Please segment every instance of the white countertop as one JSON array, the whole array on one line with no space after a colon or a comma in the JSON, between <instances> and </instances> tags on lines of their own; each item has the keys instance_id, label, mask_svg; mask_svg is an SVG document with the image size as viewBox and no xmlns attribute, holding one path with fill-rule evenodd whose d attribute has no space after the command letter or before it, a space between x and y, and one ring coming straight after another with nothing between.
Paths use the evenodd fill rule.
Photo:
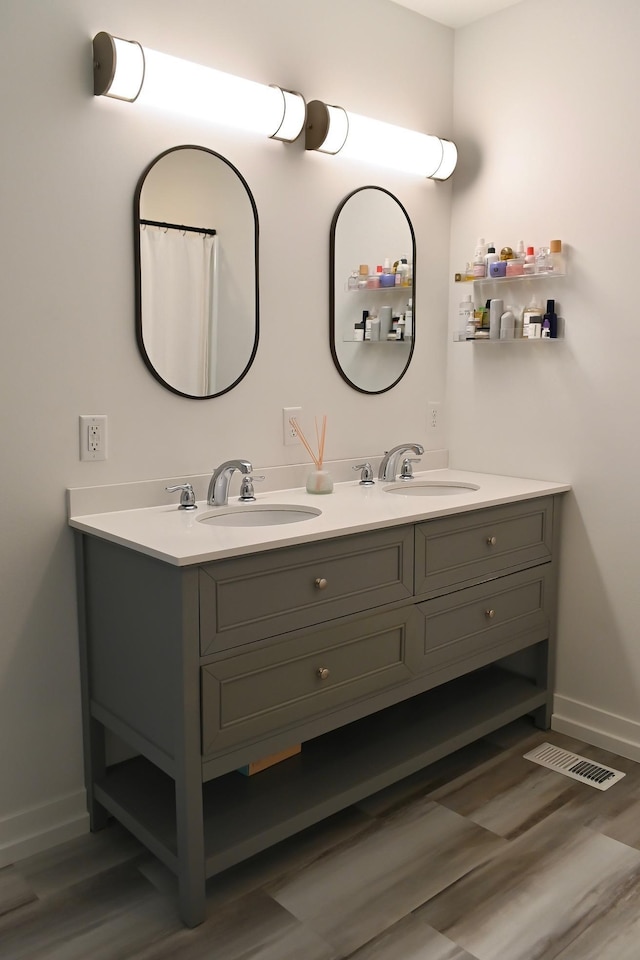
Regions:
<instances>
[{"instance_id":1,"label":"white countertop","mask_svg":"<svg viewBox=\"0 0 640 960\"><path fill-rule=\"evenodd\" d=\"M309 542L380 528L466 512L480 508L569 491L570 484L444 469L415 473L415 481L424 480L475 484L478 490L462 489L459 494L435 496L396 495L384 491L389 484L378 480L373 487L361 486L357 480L336 484L331 495L309 495L303 487L257 494L255 507L265 504L282 504L311 506L321 510L321 515L298 522L279 525L244 527L223 527L200 522L199 518L216 510L201 501L195 511L179 510L174 502L164 505L70 517L69 522L73 528L127 547L178 566L182 566ZM237 498L230 497L229 506L238 505Z\"/></svg>"}]
</instances>

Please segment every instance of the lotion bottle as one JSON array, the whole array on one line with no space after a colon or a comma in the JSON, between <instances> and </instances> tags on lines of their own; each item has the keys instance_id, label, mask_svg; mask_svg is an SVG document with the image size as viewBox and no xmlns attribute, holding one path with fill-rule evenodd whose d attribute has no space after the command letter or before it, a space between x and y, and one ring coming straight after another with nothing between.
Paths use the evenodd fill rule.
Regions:
<instances>
[{"instance_id":1,"label":"lotion bottle","mask_svg":"<svg viewBox=\"0 0 640 960\"><path fill-rule=\"evenodd\" d=\"M468 326L470 322L474 320L474 305L470 293L459 303L458 318L458 333L457 340L464 340L468 339Z\"/></svg>"},{"instance_id":2,"label":"lotion bottle","mask_svg":"<svg viewBox=\"0 0 640 960\"><path fill-rule=\"evenodd\" d=\"M500 260L499 254L496 253L495 245L493 242L489 242L487 252L484 257L485 265L485 276L488 277L490 276L490 266L491 264Z\"/></svg>"},{"instance_id":3,"label":"lotion bottle","mask_svg":"<svg viewBox=\"0 0 640 960\"><path fill-rule=\"evenodd\" d=\"M489 314L490 318L490 326L489 335L490 339L496 340L500 339L500 332L501 318L504 311L503 299L492 299L490 302Z\"/></svg>"}]
</instances>

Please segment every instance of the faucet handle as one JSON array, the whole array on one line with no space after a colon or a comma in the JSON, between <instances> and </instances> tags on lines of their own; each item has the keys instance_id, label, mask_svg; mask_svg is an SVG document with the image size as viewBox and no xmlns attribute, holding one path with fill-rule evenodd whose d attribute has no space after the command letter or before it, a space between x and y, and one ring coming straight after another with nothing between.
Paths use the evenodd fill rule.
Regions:
<instances>
[{"instance_id":1,"label":"faucet handle","mask_svg":"<svg viewBox=\"0 0 640 960\"><path fill-rule=\"evenodd\" d=\"M404 458L402 464L400 475L400 480L409 480L413 479L413 470L412 463L420 463L420 458Z\"/></svg>"},{"instance_id":2,"label":"faucet handle","mask_svg":"<svg viewBox=\"0 0 640 960\"><path fill-rule=\"evenodd\" d=\"M241 483L239 501L244 502L251 502L256 500L253 485L253 481L261 481L265 479L265 475L255 476L247 474L248 475L243 475Z\"/></svg>"},{"instance_id":3,"label":"faucet handle","mask_svg":"<svg viewBox=\"0 0 640 960\"><path fill-rule=\"evenodd\" d=\"M178 509L189 510L197 509L194 492L191 482L167 487L164 489L171 493L181 491L180 503Z\"/></svg>"},{"instance_id":4,"label":"faucet handle","mask_svg":"<svg viewBox=\"0 0 640 960\"><path fill-rule=\"evenodd\" d=\"M364 463L351 468L355 471L362 470L361 474L360 485L374 485L375 481L373 477L373 470L371 465L368 461Z\"/></svg>"}]
</instances>

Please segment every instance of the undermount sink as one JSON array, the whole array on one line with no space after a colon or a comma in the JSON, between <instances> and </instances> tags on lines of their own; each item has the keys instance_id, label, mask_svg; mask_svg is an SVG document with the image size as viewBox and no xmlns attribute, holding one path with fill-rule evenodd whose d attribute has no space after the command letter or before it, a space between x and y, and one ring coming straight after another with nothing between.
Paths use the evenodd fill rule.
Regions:
<instances>
[{"instance_id":1,"label":"undermount sink","mask_svg":"<svg viewBox=\"0 0 640 960\"><path fill-rule=\"evenodd\" d=\"M446 496L459 495L478 490L479 486L474 484L461 482L430 480L417 480L413 479L398 482L383 488L384 492L408 496Z\"/></svg>"},{"instance_id":2,"label":"undermount sink","mask_svg":"<svg viewBox=\"0 0 640 960\"><path fill-rule=\"evenodd\" d=\"M311 519L320 515L322 511L316 508L298 505L274 504L245 504L237 506L224 507L198 517L200 522L217 526L232 527L254 527L287 524L299 522Z\"/></svg>"}]
</instances>

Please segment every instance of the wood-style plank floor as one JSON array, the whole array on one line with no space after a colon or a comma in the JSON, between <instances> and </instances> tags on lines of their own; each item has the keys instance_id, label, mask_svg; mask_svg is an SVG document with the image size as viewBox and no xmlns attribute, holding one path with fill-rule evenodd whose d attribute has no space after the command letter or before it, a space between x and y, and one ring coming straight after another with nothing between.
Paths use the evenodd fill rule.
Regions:
<instances>
[{"instance_id":1,"label":"wood-style plank floor","mask_svg":"<svg viewBox=\"0 0 640 960\"><path fill-rule=\"evenodd\" d=\"M550 731L541 732L522 721L508 727L208 882L208 920L194 931L183 927L177 915L175 881L168 871L117 824L0 870L0 959L5 960L351 960L640 960L640 765ZM628 774L605 793L527 761L521 755L545 739Z\"/></svg>"}]
</instances>

